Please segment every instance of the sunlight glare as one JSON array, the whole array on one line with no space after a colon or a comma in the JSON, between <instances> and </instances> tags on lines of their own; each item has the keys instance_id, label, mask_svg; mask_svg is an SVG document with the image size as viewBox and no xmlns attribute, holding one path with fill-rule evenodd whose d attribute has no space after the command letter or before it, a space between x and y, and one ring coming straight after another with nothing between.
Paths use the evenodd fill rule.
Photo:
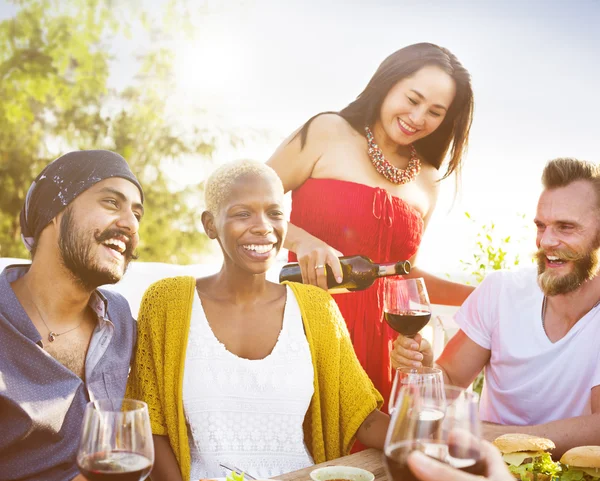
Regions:
<instances>
[{"instance_id":1,"label":"sunlight glare","mask_svg":"<svg viewBox=\"0 0 600 481\"><path fill-rule=\"evenodd\" d=\"M205 108L221 108L236 104L237 88L244 77L249 58L248 46L236 34L237 29L232 25L224 25L220 22L211 22L204 25L199 34L192 40L181 40L176 44L175 75L177 87L177 96L183 99L188 106L193 105Z\"/></svg>"}]
</instances>

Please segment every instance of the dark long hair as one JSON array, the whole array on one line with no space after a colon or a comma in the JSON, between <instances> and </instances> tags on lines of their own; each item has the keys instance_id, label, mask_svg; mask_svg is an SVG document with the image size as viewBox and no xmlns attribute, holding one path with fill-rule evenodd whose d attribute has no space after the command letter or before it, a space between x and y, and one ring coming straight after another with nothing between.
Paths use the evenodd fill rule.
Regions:
<instances>
[{"instance_id":1,"label":"dark long hair","mask_svg":"<svg viewBox=\"0 0 600 481\"><path fill-rule=\"evenodd\" d=\"M430 43L418 43L403 48L388 56L381 64L361 94L351 103L339 112L323 112L314 116L305 123L299 133L301 140L301 148L304 147L310 123L318 116L327 113L334 113L344 118L358 132L364 136L364 127L373 125L379 119L382 103L393 86L403 79L411 76L423 67L431 65L439 67L456 82L456 95L443 121L434 132L413 143L422 160L439 170L446 156L450 151L450 158L444 179L454 172L460 173L462 157L467 147L474 106L470 75L454 55L446 49Z\"/></svg>"}]
</instances>

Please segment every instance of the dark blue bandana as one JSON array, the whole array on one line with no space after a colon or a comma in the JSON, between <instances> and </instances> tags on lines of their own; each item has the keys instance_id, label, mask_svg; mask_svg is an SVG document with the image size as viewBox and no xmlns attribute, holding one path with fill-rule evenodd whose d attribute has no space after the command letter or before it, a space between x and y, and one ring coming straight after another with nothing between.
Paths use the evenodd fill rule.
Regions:
<instances>
[{"instance_id":1,"label":"dark blue bandana","mask_svg":"<svg viewBox=\"0 0 600 481\"><path fill-rule=\"evenodd\" d=\"M141 186L123 157L113 152L104 150L91 150L70 152L58 158L45 167L34 181L28 191L20 216L21 233L22 239L27 249L31 251L36 239L44 228L79 195L100 181L110 178L120 177L128 180L138 187L143 203L143 192Z\"/></svg>"}]
</instances>

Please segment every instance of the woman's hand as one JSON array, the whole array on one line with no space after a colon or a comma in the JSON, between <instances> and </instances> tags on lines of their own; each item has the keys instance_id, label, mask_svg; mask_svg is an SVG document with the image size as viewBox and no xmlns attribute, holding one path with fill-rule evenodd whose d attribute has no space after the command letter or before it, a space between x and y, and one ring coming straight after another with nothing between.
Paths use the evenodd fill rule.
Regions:
<instances>
[{"instance_id":1,"label":"woman's hand","mask_svg":"<svg viewBox=\"0 0 600 481\"><path fill-rule=\"evenodd\" d=\"M311 236L312 238L296 245L295 251L302 274L302 279L304 284L311 284L320 287L325 290L328 290L325 264L330 265L334 276L338 283L342 282L343 276L341 266L338 257L343 256L343 254L320 240Z\"/></svg>"},{"instance_id":2,"label":"woman's hand","mask_svg":"<svg viewBox=\"0 0 600 481\"><path fill-rule=\"evenodd\" d=\"M432 367L433 363L433 354L431 346L427 340L422 338L421 334L417 334L413 339L399 334L393 344L393 349L390 355L392 365L394 369L402 367L419 367L421 366Z\"/></svg>"},{"instance_id":3,"label":"woman's hand","mask_svg":"<svg viewBox=\"0 0 600 481\"><path fill-rule=\"evenodd\" d=\"M485 477L469 474L451 467L448 465L435 460L427 456L420 452L414 452L409 455L408 460L408 464L411 470L418 480L423 481L436 481L440 480L449 481L475 481L479 480L498 481L514 481L514 477L511 475L506 466L499 451L493 445L486 441L481 441L481 447L483 456L487 463L487 472Z\"/></svg>"}]
</instances>

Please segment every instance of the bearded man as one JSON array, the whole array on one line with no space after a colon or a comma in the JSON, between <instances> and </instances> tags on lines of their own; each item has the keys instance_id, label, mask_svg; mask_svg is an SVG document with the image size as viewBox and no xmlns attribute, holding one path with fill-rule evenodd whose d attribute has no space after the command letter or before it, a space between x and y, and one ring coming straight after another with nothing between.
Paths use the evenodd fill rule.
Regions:
<instances>
[{"instance_id":1,"label":"bearded man","mask_svg":"<svg viewBox=\"0 0 600 481\"><path fill-rule=\"evenodd\" d=\"M543 191L539 199L535 221L537 228L537 271L529 269L514 272L500 271L489 274L458 311L454 319L461 329L449 342L436 364L442 370L446 383L468 387L484 367L485 380L480 406L485 435L489 440L508 432L526 433L551 439L557 444L553 454L558 455L575 446L600 444L600 221L600 165L567 158L549 161L542 175ZM404 366L432 365L432 351L428 343L419 337L411 339L399 335L395 343L391 361L395 367Z\"/></svg>"},{"instance_id":2,"label":"bearded man","mask_svg":"<svg viewBox=\"0 0 600 481\"><path fill-rule=\"evenodd\" d=\"M124 159L113 151L73 151L51 162L38 176L29 189L21 214L22 238L33 256L31 265L8 266L0 275L0 456L0 480L30 480L63 481L80 480L75 460L85 406L91 400L123 397L136 336L136 326L126 300L118 294L98 289L100 285L117 283L124 274L138 244L138 230L143 211L143 194L141 186Z\"/></svg>"}]
</instances>

